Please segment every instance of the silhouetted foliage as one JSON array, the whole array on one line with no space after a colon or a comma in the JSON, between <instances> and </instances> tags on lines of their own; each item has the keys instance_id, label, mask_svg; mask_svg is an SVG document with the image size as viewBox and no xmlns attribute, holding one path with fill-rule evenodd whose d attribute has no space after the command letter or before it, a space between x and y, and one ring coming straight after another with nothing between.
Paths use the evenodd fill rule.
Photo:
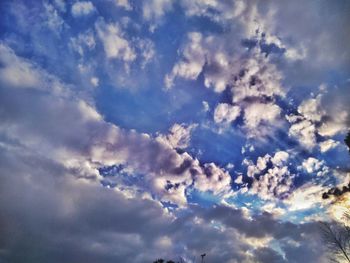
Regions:
<instances>
[{"instance_id":1,"label":"silhouetted foliage","mask_svg":"<svg viewBox=\"0 0 350 263\"><path fill-rule=\"evenodd\" d=\"M337 187L334 187L330 189L326 192L323 193L322 196L323 199L327 199L331 196L339 197L340 196L347 192L350 192L350 181L347 186L343 186L341 189ZM348 147L350 154L350 130L344 140L344 141Z\"/></svg>"},{"instance_id":2,"label":"silhouetted foliage","mask_svg":"<svg viewBox=\"0 0 350 263\"><path fill-rule=\"evenodd\" d=\"M350 131L349 131L344 141L348 147L349 151L350 154Z\"/></svg>"},{"instance_id":3,"label":"silhouetted foliage","mask_svg":"<svg viewBox=\"0 0 350 263\"><path fill-rule=\"evenodd\" d=\"M330 254L330 258L333 262L337 262L341 263L345 261L350 263L350 227L348 227L346 223L350 221L350 217L347 212L344 216L344 220L343 224L337 223L329 224L331 223L322 223L321 227L323 234L323 238Z\"/></svg>"},{"instance_id":4,"label":"silhouetted foliage","mask_svg":"<svg viewBox=\"0 0 350 263\"><path fill-rule=\"evenodd\" d=\"M340 262L338 263L346 262L350 262L350 211L343 214L343 219L342 223L322 223L321 227L323 234L323 238L330 254L330 257L333 262ZM341 189L337 187L332 188L323 194L321 198L325 199L329 198L331 194L337 198L347 192L350 192L350 183ZM350 130L349 132L344 140L349 149L350 154Z\"/></svg>"}]
</instances>

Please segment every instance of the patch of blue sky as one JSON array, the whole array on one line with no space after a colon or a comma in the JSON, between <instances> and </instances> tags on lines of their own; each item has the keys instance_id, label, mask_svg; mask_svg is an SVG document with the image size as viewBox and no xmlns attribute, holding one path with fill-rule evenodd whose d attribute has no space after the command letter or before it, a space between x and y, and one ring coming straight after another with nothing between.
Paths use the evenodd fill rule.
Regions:
<instances>
[{"instance_id":1,"label":"patch of blue sky","mask_svg":"<svg viewBox=\"0 0 350 263\"><path fill-rule=\"evenodd\" d=\"M106 120L126 129L134 129L140 132L151 133L161 132L162 133L167 133L169 128L175 123L184 123L188 124L201 122L203 115L201 98L204 100L210 97L210 90L200 89L195 87L191 87L188 82L180 87L175 87L168 91L164 91L160 83L153 83L154 85L140 89L134 90L105 86L97 90L95 94L96 103L98 111L104 116Z\"/></svg>"},{"instance_id":2,"label":"patch of blue sky","mask_svg":"<svg viewBox=\"0 0 350 263\"><path fill-rule=\"evenodd\" d=\"M243 193L237 192L236 194L230 197L225 199L226 202L237 207L244 207L249 208L249 210L255 213L257 213L261 211L261 207L267 203L269 202L264 200L263 200L256 195L255 194Z\"/></svg>"},{"instance_id":3,"label":"patch of blue sky","mask_svg":"<svg viewBox=\"0 0 350 263\"><path fill-rule=\"evenodd\" d=\"M236 166L240 164L243 160L241 152L241 148L245 143L245 138L239 133L231 129L226 132L220 133L215 132L215 130L205 127L200 126L192 132L191 139L191 147L187 150L201 161L204 162L214 162L220 166L223 167L230 163L234 164Z\"/></svg>"},{"instance_id":4,"label":"patch of blue sky","mask_svg":"<svg viewBox=\"0 0 350 263\"><path fill-rule=\"evenodd\" d=\"M115 186L119 185L124 187L142 185L144 181L144 175L135 173L131 174L129 172L125 171L123 166L121 165L111 165L113 166L108 166L102 167L98 169L99 173L103 178L100 181L103 186L115 187Z\"/></svg>"},{"instance_id":5,"label":"patch of blue sky","mask_svg":"<svg viewBox=\"0 0 350 263\"><path fill-rule=\"evenodd\" d=\"M294 211L288 210L288 212L281 215L280 220L297 224L299 224L302 222L306 222L311 220L313 216L315 217L318 215L325 215L326 211L325 207L322 207L318 205L316 205L313 207L305 209L295 210Z\"/></svg>"},{"instance_id":6,"label":"patch of blue sky","mask_svg":"<svg viewBox=\"0 0 350 263\"><path fill-rule=\"evenodd\" d=\"M187 190L186 193L187 202L190 204L196 204L201 206L202 207L211 207L216 204L220 203L221 199L222 199L220 196L216 195L209 191L204 192L196 190L197 189L192 188Z\"/></svg>"}]
</instances>

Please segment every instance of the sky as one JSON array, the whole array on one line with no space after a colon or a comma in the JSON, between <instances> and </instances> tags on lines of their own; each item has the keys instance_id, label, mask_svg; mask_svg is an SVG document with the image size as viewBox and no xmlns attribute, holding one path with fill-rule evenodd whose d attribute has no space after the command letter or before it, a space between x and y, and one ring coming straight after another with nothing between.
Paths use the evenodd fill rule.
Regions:
<instances>
[{"instance_id":1,"label":"sky","mask_svg":"<svg viewBox=\"0 0 350 263\"><path fill-rule=\"evenodd\" d=\"M93 1L57 0L1 0L0 8L0 263L35 262L66 263L152 262L158 258L199 262L201 254L206 253L206 262L215 263L323 263L328 262L320 234L319 221L339 221L343 210L350 207L350 196L346 192L339 199L331 194L325 200L322 195L334 187L341 189L350 182L350 157L343 141L350 126L350 2L346 0L262 0L97 0Z\"/></svg>"}]
</instances>

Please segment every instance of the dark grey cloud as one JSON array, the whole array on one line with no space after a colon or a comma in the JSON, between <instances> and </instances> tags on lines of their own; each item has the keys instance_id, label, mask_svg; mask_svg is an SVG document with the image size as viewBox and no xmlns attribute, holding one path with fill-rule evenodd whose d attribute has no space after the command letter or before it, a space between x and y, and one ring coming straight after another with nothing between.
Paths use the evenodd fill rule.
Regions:
<instances>
[{"instance_id":1,"label":"dark grey cloud","mask_svg":"<svg viewBox=\"0 0 350 263\"><path fill-rule=\"evenodd\" d=\"M195 206L191 207L183 216L175 217L164 210L158 201L129 197L122 192L104 188L89 180L79 178L75 171L70 170L55 161L17 145L3 139L1 147L0 160L1 167L0 206L1 237L0 242L0 258L5 262L115 262L150 262L156 257L168 257L182 256L188 259L203 252L207 253L209 262L241 262L245 260L253 262L282 262L278 253L268 243L257 249L248 239L269 237L281 244L286 251L304 249L311 262L320 262L314 248L317 243L317 225L313 224L298 225L276 220L269 214L256 215L249 219L241 210L222 206L207 209ZM286 258L284 262L293 262L293 253ZM288 242L296 242L298 248L293 248ZM165 237L169 239L171 243L161 242ZM314 243L308 241L311 237ZM251 255L245 253L251 250Z\"/></svg>"}]
</instances>

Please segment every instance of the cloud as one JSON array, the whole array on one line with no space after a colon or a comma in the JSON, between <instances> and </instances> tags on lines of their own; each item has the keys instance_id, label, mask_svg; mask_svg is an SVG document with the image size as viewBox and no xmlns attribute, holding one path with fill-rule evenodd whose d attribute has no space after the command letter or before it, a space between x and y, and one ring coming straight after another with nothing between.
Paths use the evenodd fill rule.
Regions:
<instances>
[{"instance_id":1,"label":"cloud","mask_svg":"<svg viewBox=\"0 0 350 263\"><path fill-rule=\"evenodd\" d=\"M143 184L144 190L150 191L161 200L174 202L180 205L186 205L185 190L193 184L200 190L221 193L228 191L231 179L229 174L212 163L206 164L201 164L187 153L177 153L172 147L184 147L189 141L189 131L195 127L190 125L187 129L178 126L172 127L172 134L158 141L146 134L141 134L134 131L127 131L104 121L102 116L95 110L93 106L65 91L69 87L62 84L62 90L59 94L47 84L41 87L46 92L42 94L36 94L29 91L16 91L11 87L7 87L8 92L2 91L1 102L2 117L4 125L0 131L15 140L23 140L23 144L37 152L37 149L51 157L61 161L64 165L72 169L85 169L85 177L99 180L98 167L124 164L133 172L145 174L145 180ZM62 127L69 127L69 129L62 129ZM30 107L30 111L26 110Z\"/></svg>"},{"instance_id":2,"label":"cloud","mask_svg":"<svg viewBox=\"0 0 350 263\"><path fill-rule=\"evenodd\" d=\"M336 147L340 144L339 142L331 139L329 139L325 141L319 143L320 151L323 153L328 151Z\"/></svg>"},{"instance_id":3,"label":"cloud","mask_svg":"<svg viewBox=\"0 0 350 263\"><path fill-rule=\"evenodd\" d=\"M70 40L71 48L78 53L79 53L80 56L84 56L84 52L87 50L90 51L94 49L96 45L95 37L94 33L90 30L89 30L84 33L80 33L77 37L72 37Z\"/></svg>"},{"instance_id":4,"label":"cloud","mask_svg":"<svg viewBox=\"0 0 350 263\"><path fill-rule=\"evenodd\" d=\"M0 69L0 81L5 85L10 85L14 87L21 88L25 88L32 87L40 89L42 82L40 73L36 67L27 61L18 58L10 48L5 45L1 43L0 46L0 60L2 65L3 65Z\"/></svg>"},{"instance_id":5,"label":"cloud","mask_svg":"<svg viewBox=\"0 0 350 263\"><path fill-rule=\"evenodd\" d=\"M63 19L53 5L46 3L44 3L45 14L44 17L46 26L50 29L57 34L59 34L62 30L65 24L64 20Z\"/></svg>"},{"instance_id":6,"label":"cloud","mask_svg":"<svg viewBox=\"0 0 350 263\"><path fill-rule=\"evenodd\" d=\"M10 3L5 5L2 19L4 32L0 47L0 230L0 261L13 262L151 262L158 257L176 259L180 255L188 262L205 252L209 262L324 262L322 246L318 239L318 225L315 220L323 219L330 203L335 200L348 206L349 176L338 171L345 163L345 158L331 158L341 147L334 151L348 127L349 115L348 80L349 53L345 50L349 42L346 11L349 5L342 0L336 3L321 0L313 3L267 1L262 4L256 0L240 1L199 0L189 1L149 0L145 1L112 0L98 4L100 18L82 19L97 11L92 2L82 1L69 4L56 0L51 3ZM127 130L135 125L133 115L142 112L158 122L160 127L170 127L168 132L150 134L140 132L148 129ZM148 95L161 104L152 104L152 110L142 109L149 101ZM75 24L67 11L85 21L85 25ZM210 134L216 127L226 127L225 133ZM191 88L178 86L184 81L192 81ZM167 40L163 42L165 33L176 33ZM120 89L120 86L139 86L134 89ZM162 93L162 85L173 89ZM240 148L246 159L241 163ZM343 183L337 188L331 187L336 183ZM193 132L197 124L202 128Z\"/></svg>"},{"instance_id":7,"label":"cloud","mask_svg":"<svg viewBox=\"0 0 350 263\"><path fill-rule=\"evenodd\" d=\"M261 199L265 200L269 200L282 199L287 198L292 191L294 186L294 179L295 175L290 172L288 167L289 153L282 151L276 152L274 156L272 157L268 154L262 157L258 157L256 164L249 162L247 164L247 176L252 179L252 183L249 189L249 193L258 195Z\"/></svg>"},{"instance_id":8,"label":"cloud","mask_svg":"<svg viewBox=\"0 0 350 263\"><path fill-rule=\"evenodd\" d=\"M289 131L289 135L294 138L297 139L302 146L310 151L317 145L318 141L317 137L323 137L323 141L320 142L319 147L321 152L325 152L337 145L335 141L329 138L338 134L346 131L346 121L348 114L345 110L343 103L335 104L326 100L324 94L327 90L322 84L320 87L320 93L314 98L303 100L298 107L298 114L291 114L286 116L286 118L291 124ZM328 96L332 96L330 93Z\"/></svg>"},{"instance_id":9,"label":"cloud","mask_svg":"<svg viewBox=\"0 0 350 263\"><path fill-rule=\"evenodd\" d=\"M318 176L323 176L325 175L329 172L329 168L326 166L324 161L320 160L317 159L313 157L309 157L308 159L304 160L302 164L302 168L308 173L310 174L314 173Z\"/></svg>"},{"instance_id":10,"label":"cloud","mask_svg":"<svg viewBox=\"0 0 350 263\"><path fill-rule=\"evenodd\" d=\"M142 9L142 13L145 20L157 20L161 18L164 14L172 9L173 4L171 0L147 0L143 2Z\"/></svg>"},{"instance_id":11,"label":"cloud","mask_svg":"<svg viewBox=\"0 0 350 263\"><path fill-rule=\"evenodd\" d=\"M291 211L305 210L313 208L320 208L323 206L322 201L322 193L325 189L325 187L321 185L317 185L312 182L309 182L298 188L293 191L284 201L284 203L288 206L288 210Z\"/></svg>"},{"instance_id":12,"label":"cloud","mask_svg":"<svg viewBox=\"0 0 350 263\"><path fill-rule=\"evenodd\" d=\"M298 112L302 115L307 119L311 121L321 121L322 117L327 113L321 108L321 100L322 96L320 93L315 99L311 99L305 100L300 104L298 108Z\"/></svg>"},{"instance_id":13,"label":"cloud","mask_svg":"<svg viewBox=\"0 0 350 263\"><path fill-rule=\"evenodd\" d=\"M201 34L197 32L193 32L188 34L188 39L189 43L185 47L183 52L184 60L174 65L173 69L172 69L171 73L166 75L164 80L166 88L171 88L174 84L173 82L176 77L181 77L185 79L195 80L200 74L205 63L205 50L202 46L202 40L203 38Z\"/></svg>"},{"instance_id":14,"label":"cloud","mask_svg":"<svg viewBox=\"0 0 350 263\"><path fill-rule=\"evenodd\" d=\"M270 134L269 127L272 127L277 124L281 113L281 108L275 104L267 103L269 104L257 103L250 103L244 110L244 123L247 130L250 136L255 136L259 133L260 136L263 136L267 134Z\"/></svg>"},{"instance_id":15,"label":"cloud","mask_svg":"<svg viewBox=\"0 0 350 263\"><path fill-rule=\"evenodd\" d=\"M290 127L289 132L289 136L290 136L297 139L303 147L310 150L316 146L316 131L317 131L315 126L311 121L293 116L290 116L286 118L293 124Z\"/></svg>"},{"instance_id":16,"label":"cloud","mask_svg":"<svg viewBox=\"0 0 350 263\"><path fill-rule=\"evenodd\" d=\"M73 16L77 17L87 15L93 12L94 12L95 8L91 1L78 1L73 4L71 10Z\"/></svg>"},{"instance_id":17,"label":"cloud","mask_svg":"<svg viewBox=\"0 0 350 263\"><path fill-rule=\"evenodd\" d=\"M120 59L125 62L130 62L136 60L136 54L134 50L129 42L124 36L124 34L118 24L110 23L105 23L103 19L99 19L95 24L96 31L98 36L102 42L106 56L107 58L111 59L115 58Z\"/></svg>"},{"instance_id":18,"label":"cloud","mask_svg":"<svg viewBox=\"0 0 350 263\"><path fill-rule=\"evenodd\" d=\"M160 140L163 143L167 143L170 147L180 149L184 149L190 146L190 140L191 132L198 126L195 124L187 125L183 125L175 123L171 128L170 127L169 134L165 135L159 135L156 140Z\"/></svg>"},{"instance_id":19,"label":"cloud","mask_svg":"<svg viewBox=\"0 0 350 263\"><path fill-rule=\"evenodd\" d=\"M190 262L194 257L206 252L212 263L251 261L253 257L256 262L266 262L280 253L270 248L270 242L274 237L282 246L282 252L292 248L286 239L297 243L299 248L307 247L305 256L312 257L311 262L319 262L322 253L319 249L315 252L314 248L318 245L317 228L314 224L297 225L290 223L277 221L268 214L258 215L248 219L241 210L221 206L205 209L193 205L184 217L177 217L163 209L160 203L146 198L127 197L123 192L101 187L93 182L79 179L80 170L70 170L53 160L47 158L43 155L37 155L7 140L5 149L1 144L0 160L2 169L1 177L2 181L0 195L0 219L5 226L0 239L2 246L0 258L6 261L23 260L43 261L49 258L51 263L76 260L87 262L113 262L117 261L140 262L151 261L159 257L173 258L181 256ZM294 256L288 255L286 262L292 260ZM263 257L257 250L266 250ZM21 191L13 191L14 184Z\"/></svg>"},{"instance_id":20,"label":"cloud","mask_svg":"<svg viewBox=\"0 0 350 263\"><path fill-rule=\"evenodd\" d=\"M217 123L226 123L228 124L236 120L237 116L238 118L240 114L240 109L238 106L234 106L226 103L219 103L215 109L214 114L214 121Z\"/></svg>"},{"instance_id":21,"label":"cloud","mask_svg":"<svg viewBox=\"0 0 350 263\"><path fill-rule=\"evenodd\" d=\"M129 11L132 10L132 6L130 4L128 0L114 0L114 2L117 6L122 7Z\"/></svg>"}]
</instances>

